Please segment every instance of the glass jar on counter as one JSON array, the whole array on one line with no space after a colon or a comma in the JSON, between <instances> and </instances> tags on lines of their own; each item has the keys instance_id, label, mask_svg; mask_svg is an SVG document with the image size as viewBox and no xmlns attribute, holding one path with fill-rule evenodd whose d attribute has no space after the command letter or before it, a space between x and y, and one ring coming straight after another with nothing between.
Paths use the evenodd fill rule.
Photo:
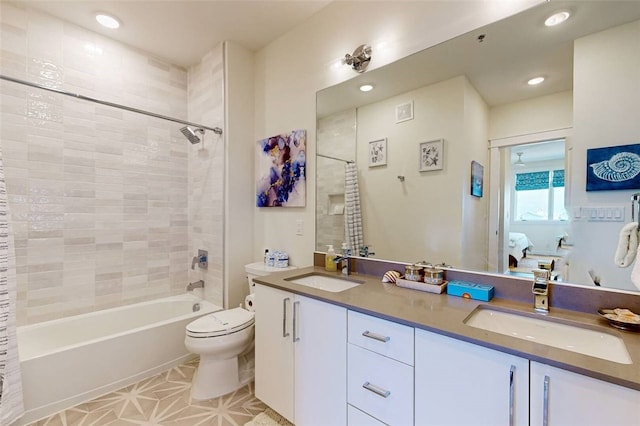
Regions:
<instances>
[{"instance_id":1,"label":"glass jar on counter","mask_svg":"<svg viewBox=\"0 0 640 426\"><path fill-rule=\"evenodd\" d=\"M405 268L405 277L403 277L407 280L414 281L422 281L423 269L423 267L416 265L406 265Z\"/></svg>"}]
</instances>

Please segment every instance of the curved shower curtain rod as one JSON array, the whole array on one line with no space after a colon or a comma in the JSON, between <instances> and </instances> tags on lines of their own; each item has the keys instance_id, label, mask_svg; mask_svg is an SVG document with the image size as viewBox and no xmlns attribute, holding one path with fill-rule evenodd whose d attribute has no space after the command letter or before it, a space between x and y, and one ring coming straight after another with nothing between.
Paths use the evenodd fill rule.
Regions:
<instances>
[{"instance_id":1,"label":"curved shower curtain rod","mask_svg":"<svg viewBox=\"0 0 640 426\"><path fill-rule=\"evenodd\" d=\"M59 94L112 107L129 111L182 124L188 126L192 126L212 131L221 136L223 132L220 127L210 127L195 123L143 110L119 104L101 100L89 97L79 94L48 87L27 81L11 77L5 76L0 74L0 79L16 83Z\"/></svg>"}]
</instances>

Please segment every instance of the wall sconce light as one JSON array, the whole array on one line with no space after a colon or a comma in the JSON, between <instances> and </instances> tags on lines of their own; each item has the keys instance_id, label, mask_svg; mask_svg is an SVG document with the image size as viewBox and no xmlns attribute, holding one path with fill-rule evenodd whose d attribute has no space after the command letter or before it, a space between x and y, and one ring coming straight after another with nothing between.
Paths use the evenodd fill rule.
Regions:
<instances>
[{"instance_id":1,"label":"wall sconce light","mask_svg":"<svg viewBox=\"0 0 640 426\"><path fill-rule=\"evenodd\" d=\"M351 56L348 52L345 56L345 63L352 66L353 69L358 72L361 73L365 71L371 59L371 54L372 50L369 45L364 44L357 47Z\"/></svg>"}]
</instances>

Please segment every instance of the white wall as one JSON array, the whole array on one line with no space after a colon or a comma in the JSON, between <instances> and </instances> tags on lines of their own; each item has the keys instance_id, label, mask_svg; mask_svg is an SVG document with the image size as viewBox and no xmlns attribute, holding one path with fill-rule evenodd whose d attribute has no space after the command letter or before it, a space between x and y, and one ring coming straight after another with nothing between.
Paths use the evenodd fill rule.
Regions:
<instances>
[{"instance_id":1,"label":"white wall","mask_svg":"<svg viewBox=\"0 0 640 426\"><path fill-rule=\"evenodd\" d=\"M640 143L640 78L640 20L576 40L574 55L574 146L571 167L572 206L629 205L631 196L636 190L586 192L586 149ZM630 282L631 269L617 268L613 262L619 231L624 223L618 222L608 223L574 222L570 235L576 245L570 258L570 281L589 282L587 271L592 268L606 286L624 289L635 289ZM630 212L627 207L626 221L630 221ZM593 241L598 241L596 250L593 245Z\"/></svg>"},{"instance_id":2,"label":"white wall","mask_svg":"<svg viewBox=\"0 0 640 426\"><path fill-rule=\"evenodd\" d=\"M492 107L490 111L489 134L490 139L496 139L530 134L538 132L567 128L573 126L573 91L562 92L498 106Z\"/></svg>"},{"instance_id":3,"label":"white wall","mask_svg":"<svg viewBox=\"0 0 640 426\"><path fill-rule=\"evenodd\" d=\"M253 53L232 42L225 42L226 125L224 127L227 153L225 167L225 202L224 261L225 282L228 282L225 306L231 308L238 306L249 291L244 265L263 258L253 258L253 212L255 204L253 175L251 172L254 158L253 125L254 114L253 109L254 90L253 83Z\"/></svg>"},{"instance_id":4,"label":"white wall","mask_svg":"<svg viewBox=\"0 0 640 426\"><path fill-rule=\"evenodd\" d=\"M315 187L313 177L315 173L315 93L319 90L354 77L356 73L347 66L331 67L362 43L372 44L374 51L370 68L376 68L428 47L542 2L533 0L512 1L406 2L334 2L256 54L256 115L254 140L300 128L307 129L308 144L307 153L307 204L306 208L258 209L255 215L255 231L254 256L260 257L265 247L279 247L291 253L292 262L298 265L311 265L314 242ZM297 236L292 224L297 220L304 220L304 236Z\"/></svg>"}]
</instances>

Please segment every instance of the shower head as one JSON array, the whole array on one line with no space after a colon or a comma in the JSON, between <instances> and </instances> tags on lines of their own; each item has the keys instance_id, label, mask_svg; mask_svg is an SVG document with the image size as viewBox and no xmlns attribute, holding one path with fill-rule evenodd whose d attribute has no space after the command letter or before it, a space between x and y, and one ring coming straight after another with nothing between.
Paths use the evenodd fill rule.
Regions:
<instances>
[{"instance_id":1,"label":"shower head","mask_svg":"<svg viewBox=\"0 0 640 426\"><path fill-rule=\"evenodd\" d=\"M198 133L204 135L204 130L203 128L199 128L193 129L188 126L186 126L180 129L180 130L184 135L191 143L192 144L196 144L200 142L202 140L195 134Z\"/></svg>"}]
</instances>

